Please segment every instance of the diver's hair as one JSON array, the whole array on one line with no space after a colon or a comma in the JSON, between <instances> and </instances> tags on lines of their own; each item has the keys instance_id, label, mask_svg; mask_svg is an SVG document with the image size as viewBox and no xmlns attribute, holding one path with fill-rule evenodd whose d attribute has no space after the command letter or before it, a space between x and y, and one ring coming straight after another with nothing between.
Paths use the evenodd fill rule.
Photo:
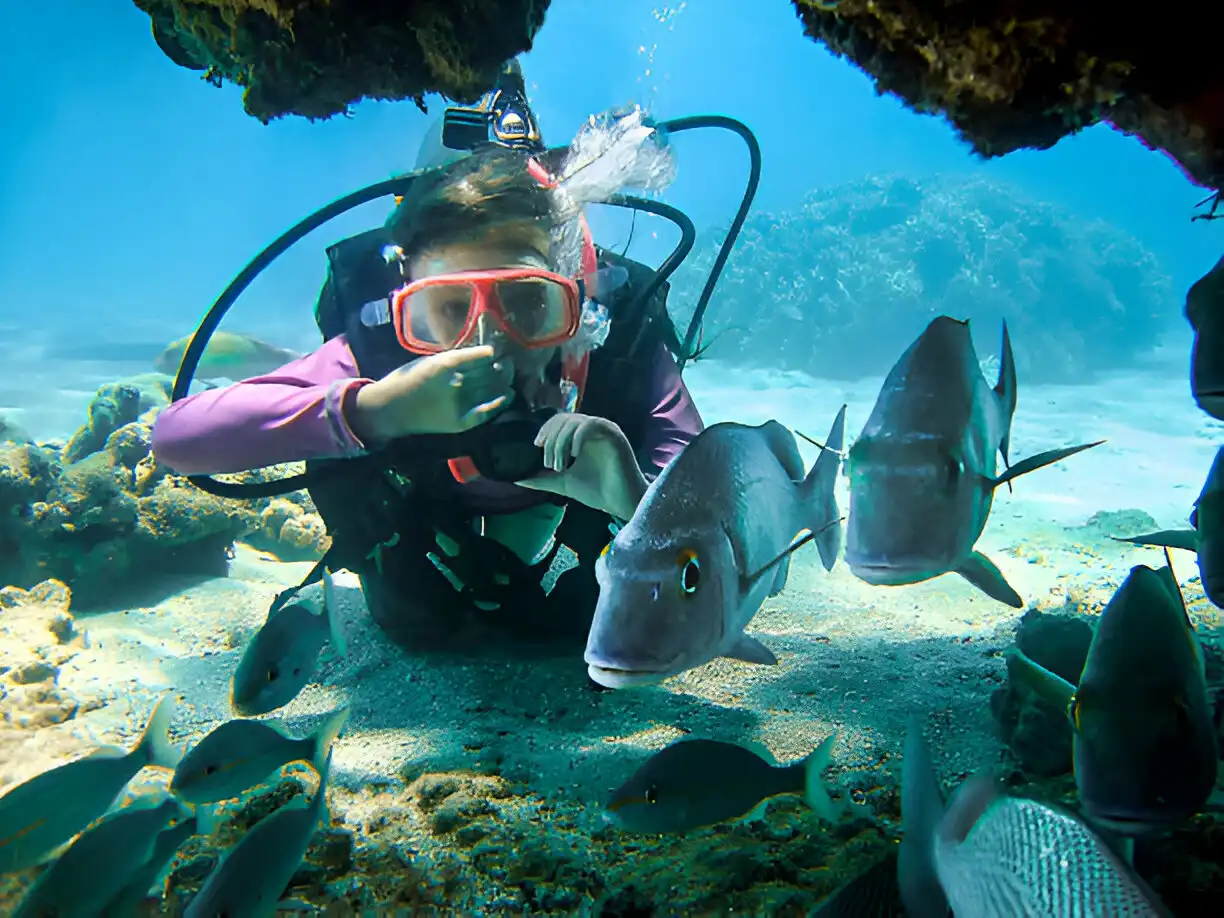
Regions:
<instances>
[{"instance_id":1,"label":"diver's hair","mask_svg":"<svg viewBox=\"0 0 1224 918\"><path fill-rule=\"evenodd\" d=\"M387 224L393 242L400 247L405 260L413 258L432 246L475 241L487 237L493 230L504 229L513 235L517 227L530 226L520 239L508 234L497 241L506 245L535 244L542 233L546 241L553 224L549 191L536 180L528 170L529 154L524 151L495 147L478 151L443 167L424 173L411 184Z\"/></svg>"}]
</instances>

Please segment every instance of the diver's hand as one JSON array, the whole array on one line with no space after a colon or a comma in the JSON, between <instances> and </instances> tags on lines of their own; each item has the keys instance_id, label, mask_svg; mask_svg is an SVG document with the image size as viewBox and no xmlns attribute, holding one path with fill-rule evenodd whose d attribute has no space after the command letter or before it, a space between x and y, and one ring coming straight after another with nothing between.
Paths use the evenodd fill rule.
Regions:
<instances>
[{"instance_id":1,"label":"diver's hand","mask_svg":"<svg viewBox=\"0 0 1224 918\"><path fill-rule=\"evenodd\" d=\"M418 434L447 434L463 432L490 420L511 401L514 370L509 359L495 357L494 349L488 345L460 348L417 359L359 390L348 423L358 438L368 445L376 445L401 437Z\"/></svg>"},{"instance_id":2,"label":"diver's hand","mask_svg":"<svg viewBox=\"0 0 1224 918\"><path fill-rule=\"evenodd\" d=\"M563 413L552 416L542 427L535 441L544 451L545 472L517 483L522 487L550 492L572 499L622 520L630 519L646 488L646 481L639 468L631 446L620 427L608 419L575 413Z\"/></svg>"}]
</instances>

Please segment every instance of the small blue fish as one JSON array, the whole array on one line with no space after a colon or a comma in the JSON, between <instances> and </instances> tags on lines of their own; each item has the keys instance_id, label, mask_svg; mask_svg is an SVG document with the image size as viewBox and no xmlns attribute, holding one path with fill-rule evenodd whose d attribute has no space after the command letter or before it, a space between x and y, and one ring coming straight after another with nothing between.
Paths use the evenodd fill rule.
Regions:
<instances>
[{"instance_id":1,"label":"small blue fish","mask_svg":"<svg viewBox=\"0 0 1224 918\"><path fill-rule=\"evenodd\" d=\"M80 835L50 867L40 875L19 906L12 918L96 918L107 904L149 860L162 830L176 818L187 815L176 798L159 794L143 801L134 803L106 816Z\"/></svg>"},{"instance_id":2,"label":"small blue fish","mask_svg":"<svg viewBox=\"0 0 1224 918\"><path fill-rule=\"evenodd\" d=\"M330 715L315 733L301 738L290 738L269 723L253 720L231 720L215 728L184 756L172 778L171 790L189 803L200 805L238 797L290 762L307 759L317 770L321 770L332 743L344 725L349 713L346 707Z\"/></svg>"},{"instance_id":3,"label":"small blue fish","mask_svg":"<svg viewBox=\"0 0 1224 918\"><path fill-rule=\"evenodd\" d=\"M839 815L822 784L821 773L828 763L836 736L835 732L804 760L785 766L774 765L756 752L735 744L708 740L680 740L655 753L612 796L605 809L609 819L625 830L641 833L679 833L743 817L767 799L780 794L802 794L810 806L825 820L836 821Z\"/></svg>"},{"instance_id":4,"label":"small blue fish","mask_svg":"<svg viewBox=\"0 0 1224 918\"><path fill-rule=\"evenodd\" d=\"M100 918L129 918L140 913L139 909L159 876L178 850L189 838L197 833L197 820L195 816L191 816L164 829L158 834L151 857L147 863L132 874L124 887L110 900L102 911Z\"/></svg>"},{"instance_id":5,"label":"small blue fish","mask_svg":"<svg viewBox=\"0 0 1224 918\"><path fill-rule=\"evenodd\" d=\"M181 752L170 744L167 731L173 712L173 700L168 695L159 701L137 746L127 753L113 747L100 748L87 756L38 775L0 797L0 875L32 867L104 813L131 779L146 765L174 769L181 757Z\"/></svg>"},{"instance_id":6,"label":"small blue fish","mask_svg":"<svg viewBox=\"0 0 1224 918\"><path fill-rule=\"evenodd\" d=\"M272 613L245 651L234 675L231 700L234 710L242 716L255 716L268 713L291 702L312 679L321 647L329 640L338 655L346 654L346 645L335 615L334 585L330 573L325 571L323 575L324 598L321 613L316 613L302 603L292 603Z\"/></svg>"},{"instance_id":7,"label":"small blue fish","mask_svg":"<svg viewBox=\"0 0 1224 918\"><path fill-rule=\"evenodd\" d=\"M225 856L187 907L183 918L274 918L282 895L301 864L321 820L327 820L325 798L331 763L330 751L320 774L320 782L313 800L307 803L303 795L297 797L256 824Z\"/></svg>"}]
</instances>

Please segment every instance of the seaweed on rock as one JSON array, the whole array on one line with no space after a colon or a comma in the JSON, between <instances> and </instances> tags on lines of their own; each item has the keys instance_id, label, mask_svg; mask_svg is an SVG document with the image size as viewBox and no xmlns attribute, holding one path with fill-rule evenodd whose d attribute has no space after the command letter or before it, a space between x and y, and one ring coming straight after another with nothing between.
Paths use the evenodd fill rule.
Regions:
<instances>
[{"instance_id":1,"label":"seaweed on rock","mask_svg":"<svg viewBox=\"0 0 1224 918\"><path fill-rule=\"evenodd\" d=\"M714 344L710 355L826 377L858 377L885 372L930 319L942 314L971 319L983 354L997 351L1000 318L1009 323L1019 369L1025 381L1082 381L1097 368L1125 366L1152 346L1177 308L1171 281L1152 254L1131 237L1102 222L1080 222L1051 205L1034 201L1005 186L982 179L939 178L919 183L900 177L873 177L810 193L798 208L776 214L758 213L747 220L707 314L703 341ZM674 276L675 303L692 303L716 254L720 233L702 244ZM689 316L677 308L681 327Z\"/></svg>"}]
</instances>

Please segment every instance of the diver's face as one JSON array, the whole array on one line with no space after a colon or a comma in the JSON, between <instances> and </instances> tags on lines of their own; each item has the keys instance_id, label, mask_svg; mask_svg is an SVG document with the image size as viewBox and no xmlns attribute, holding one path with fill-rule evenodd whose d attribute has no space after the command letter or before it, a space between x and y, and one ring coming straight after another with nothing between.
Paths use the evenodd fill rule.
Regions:
<instances>
[{"instance_id":1,"label":"diver's face","mask_svg":"<svg viewBox=\"0 0 1224 918\"><path fill-rule=\"evenodd\" d=\"M427 287L414 297L425 297L429 330L437 341L456 341L459 346L491 345L499 356L507 357L513 362L520 391L529 398L543 381L544 370L558 353L558 346L528 348L514 340L499 317L491 311L479 314L473 333L463 341L457 341L474 306L471 289L458 284ZM478 240L438 245L425 250L408 262L409 276L413 281L467 272L525 268L550 270L547 254L549 237L532 226L519 234L502 227ZM501 303L501 308L527 331L534 318L533 313L547 311L542 297L539 304L525 302Z\"/></svg>"}]
</instances>

